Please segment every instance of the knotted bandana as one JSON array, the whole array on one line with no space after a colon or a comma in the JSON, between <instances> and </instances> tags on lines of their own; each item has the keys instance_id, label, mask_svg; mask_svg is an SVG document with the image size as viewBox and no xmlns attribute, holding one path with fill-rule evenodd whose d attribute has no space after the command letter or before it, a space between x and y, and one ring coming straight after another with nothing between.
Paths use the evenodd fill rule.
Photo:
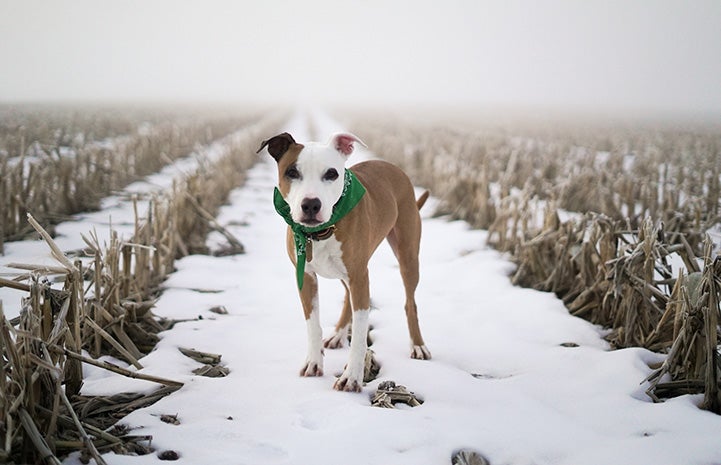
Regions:
<instances>
[{"instance_id":1,"label":"knotted bandana","mask_svg":"<svg viewBox=\"0 0 721 465\"><path fill-rule=\"evenodd\" d=\"M353 173L345 168L343 191L339 199L333 207L332 215L328 222L316 226L310 227L296 223L292 218L290 208L277 187L274 191L274 206L277 212L292 229L296 252L296 273L298 289L302 289L305 270L307 245L311 240L311 235L334 225L356 206L366 192L365 188Z\"/></svg>"}]
</instances>

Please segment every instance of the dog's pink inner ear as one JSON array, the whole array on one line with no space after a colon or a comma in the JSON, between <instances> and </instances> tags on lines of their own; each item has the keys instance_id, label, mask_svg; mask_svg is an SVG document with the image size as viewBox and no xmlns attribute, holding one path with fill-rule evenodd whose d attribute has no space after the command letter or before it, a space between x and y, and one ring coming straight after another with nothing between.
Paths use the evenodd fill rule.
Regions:
<instances>
[{"instance_id":1,"label":"dog's pink inner ear","mask_svg":"<svg viewBox=\"0 0 721 465\"><path fill-rule=\"evenodd\" d=\"M359 139L352 135L348 134L339 134L334 137L334 145L337 150L346 155L350 155L354 149L354 142L359 141Z\"/></svg>"}]
</instances>

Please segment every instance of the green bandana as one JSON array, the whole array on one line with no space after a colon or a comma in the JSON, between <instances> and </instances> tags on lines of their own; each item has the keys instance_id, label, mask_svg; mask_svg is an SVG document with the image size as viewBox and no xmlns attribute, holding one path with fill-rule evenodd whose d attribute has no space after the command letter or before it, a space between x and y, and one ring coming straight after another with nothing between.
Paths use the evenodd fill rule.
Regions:
<instances>
[{"instance_id":1,"label":"green bandana","mask_svg":"<svg viewBox=\"0 0 721 465\"><path fill-rule=\"evenodd\" d=\"M306 248L311 239L310 234L329 228L339 221L356 206L366 192L365 188L357 178L350 170L346 169L344 177L344 186L341 196L334 206L332 214L329 221L318 226L308 227L294 222L291 215L290 208L277 187L274 189L274 205L278 214L282 216L293 232L295 246L297 259L296 264L296 271L298 288L302 290L306 259Z\"/></svg>"}]
</instances>

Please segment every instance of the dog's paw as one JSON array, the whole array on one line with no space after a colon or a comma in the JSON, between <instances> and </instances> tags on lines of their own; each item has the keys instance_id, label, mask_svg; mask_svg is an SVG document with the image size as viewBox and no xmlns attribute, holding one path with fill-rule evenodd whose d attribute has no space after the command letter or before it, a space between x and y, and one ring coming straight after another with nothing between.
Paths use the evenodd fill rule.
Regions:
<instances>
[{"instance_id":1,"label":"dog's paw","mask_svg":"<svg viewBox=\"0 0 721 465\"><path fill-rule=\"evenodd\" d=\"M323 344L324 348L332 349L336 349L343 348L348 338L348 333L347 329L345 330L337 331L332 336L325 340L324 340Z\"/></svg>"},{"instance_id":2,"label":"dog's paw","mask_svg":"<svg viewBox=\"0 0 721 465\"><path fill-rule=\"evenodd\" d=\"M417 345L413 345L411 353L411 359L427 360L431 360L431 354L428 348L424 345L421 346Z\"/></svg>"},{"instance_id":3,"label":"dog's paw","mask_svg":"<svg viewBox=\"0 0 721 465\"><path fill-rule=\"evenodd\" d=\"M305 363L305 364L300 371L300 376L305 377L319 377L323 376L323 369L322 362L309 361Z\"/></svg>"},{"instance_id":4,"label":"dog's paw","mask_svg":"<svg viewBox=\"0 0 721 465\"><path fill-rule=\"evenodd\" d=\"M355 377L350 377L344 372L335 382L333 387L335 390L347 392L362 392L362 380Z\"/></svg>"}]
</instances>

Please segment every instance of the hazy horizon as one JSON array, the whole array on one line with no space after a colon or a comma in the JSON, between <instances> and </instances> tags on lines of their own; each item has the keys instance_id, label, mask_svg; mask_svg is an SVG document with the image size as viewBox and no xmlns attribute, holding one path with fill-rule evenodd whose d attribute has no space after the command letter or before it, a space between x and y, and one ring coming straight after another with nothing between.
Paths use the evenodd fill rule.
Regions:
<instances>
[{"instance_id":1,"label":"hazy horizon","mask_svg":"<svg viewBox=\"0 0 721 465\"><path fill-rule=\"evenodd\" d=\"M605 112L622 111L687 115L721 115L721 2L713 0L686 2L672 0L499 2L456 0L442 3L427 1L346 1L311 0L303 2L159 1L96 2L89 0L0 0L0 102L247 102L259 104L306 103L376 106L421 105L563 108Z\"/></svg>"}]
</instances>

